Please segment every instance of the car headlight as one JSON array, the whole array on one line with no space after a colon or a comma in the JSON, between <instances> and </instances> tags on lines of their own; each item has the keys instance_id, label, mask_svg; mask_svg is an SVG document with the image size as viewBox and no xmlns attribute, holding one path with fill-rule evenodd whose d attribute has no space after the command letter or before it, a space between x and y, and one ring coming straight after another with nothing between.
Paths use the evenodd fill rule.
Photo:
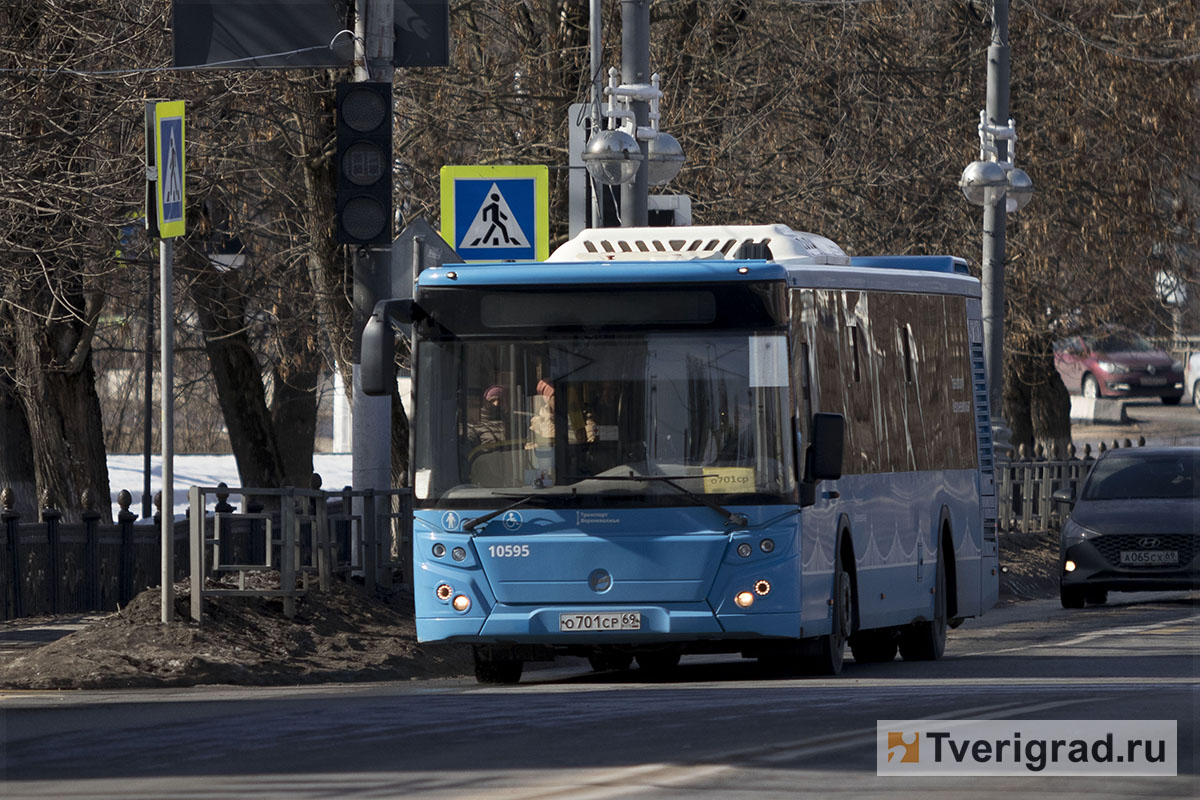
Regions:
<instances>
[{"instance_id":1,"label":"car headlight","mask_svg":"<svg viewBox=\"0 0 1200 800\"><path fill-rule=\"evenodd\" d=\"M1064 525L1061 534L1061 540L1064 547L1068 546L1083 540L1091 536L1096 536L1095 532L1090 530L1070 519L1068 519Z\"/></svg>"},{"instance_id":2,"label":"car headlight","mask_svg":"<svg viewBox=\"0 0 1200 800\"><path fill-rule=\"evenodd\" d=\"M1099 369L1107 373L1114 373L1127 371L1126 370L1125 366L1115 362L1105 361L1098 361L1097 365Z\"/></svg>"}]
</instances>

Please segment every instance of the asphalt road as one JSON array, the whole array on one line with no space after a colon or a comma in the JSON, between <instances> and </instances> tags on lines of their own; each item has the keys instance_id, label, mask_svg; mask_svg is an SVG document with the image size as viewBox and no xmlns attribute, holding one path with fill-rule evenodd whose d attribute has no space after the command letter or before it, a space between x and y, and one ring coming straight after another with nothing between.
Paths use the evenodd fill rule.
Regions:
<instances>
[{"instance_id":1,"label":"asphalt road","mask_svg":"<svg viewBox=\"0 0 1200 800\"><path fill-rule=\"evenodd\" d=\"M1125 402L1126 413L1130 421L1125 425L1087 425L1079 423L1072 424L1072 439L1080 450L1085 443L1091 444L1094 450L1101 441L1111 446L1113 439L1123 441L1128 437L1135 445L1140 435L1146 438L1148 445L1200 445L1200 411L1186 401L1176 406L1166 406L1157 400L1131 400Z\"/></svg>"},{"instance_id":2,"label":"asphalt road","mask_svg":"<svg viewBox=\"0 0 1200 800\"><path fill-rule=\"evenodd\" d=\"M0 696L5 798L274 798L358 797L487 798L783 798L875 795L929 797L1194 797L1200 794L1197 723L1200 718L1200 593L1114 595L1111 605L1064 612L1054 600L1004 607L953 632L946 659L937 663L848 664L836 679L778 678L763 674L754 662L714 657L685 659L671 683L644 682L635 671L595 675L579 664L531 673L516 687L482 688L464 679L295 689L218 688L124 692L7 693ZM1179 776L1171 778L1122 777L880 778L875 775L876 719L1175 719L1178 723Z\"/></svg>"}]
</instances>

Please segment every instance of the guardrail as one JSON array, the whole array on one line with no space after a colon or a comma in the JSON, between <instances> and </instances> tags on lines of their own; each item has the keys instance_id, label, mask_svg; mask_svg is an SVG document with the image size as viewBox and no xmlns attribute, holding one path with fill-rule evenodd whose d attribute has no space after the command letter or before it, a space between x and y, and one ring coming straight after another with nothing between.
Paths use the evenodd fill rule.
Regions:
<instances>
[{"instance_id":1,"label":"guardrail","mask_svg":"<svg viewBox=\"0 0 1200 800\"><path fill-rule=\"evenodd\" d=\"M1040 445L1032 455L1023 444L1015 458L997 458L995 470L998 511L998 529L1000 533L1047 534L1057 533L1068 511L1052 500L1053 492L1063 488L1071 488L1077 492L1095 460L1091 444L1085 444L1082 457L1078 457L1074 443L1067 446L1066 458L1047 458L1045 447ZM1129 438L1122 441L1114 440L1111 445L1101 442L1098 447L1099 454L1111 449L1134 447L1134 443ZM1145 437L1138 437L1137 446L1145 446Z\"/></svg>"}]
</instances>

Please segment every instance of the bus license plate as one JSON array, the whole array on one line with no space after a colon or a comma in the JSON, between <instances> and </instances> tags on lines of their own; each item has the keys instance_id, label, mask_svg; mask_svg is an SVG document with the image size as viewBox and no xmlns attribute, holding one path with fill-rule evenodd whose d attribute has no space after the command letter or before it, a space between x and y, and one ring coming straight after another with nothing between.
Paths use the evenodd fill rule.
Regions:
<instances>
[{"instance_id":1,"label":"bus license plate","mask_svg":"<svg viewBox=\"0 0 1200 800\"><path fill-rule=\"evenodd\" d=\"M641 626L640 612L619 612L615 613L560 613L560 632L581 632L640 630Z\"/></svg>"},{"instance_id":2,"label":"bus license plate","mask_svg":"<svg viewBox=\"0 0 1200 800\"><path fill-rule=\"evenodd\" d=\"M1179 560L1178 551L1120 551L1120 564L1125 565L1177 565Z\"/></svg>"}]
</instances>

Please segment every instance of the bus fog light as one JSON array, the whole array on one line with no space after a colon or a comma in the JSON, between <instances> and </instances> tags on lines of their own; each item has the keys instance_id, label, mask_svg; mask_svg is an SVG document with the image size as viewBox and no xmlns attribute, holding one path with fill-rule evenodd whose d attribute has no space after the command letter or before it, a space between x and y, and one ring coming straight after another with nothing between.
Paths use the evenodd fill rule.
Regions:
<instances>
[{"instance_id":1,"label":"bus fog light","mask_svg":"<svg viewBox=\"0 0 1200 800\"><path fill-rule=\"evenodd\" d=\"M752 548L750 544L744 542L738 545L737 551L739 555L744 558L749 557L752 553Z\"/></svg>"},{"instance_id":2,"label":"bus fog light","mask_svg":"<svg viewBox=\"0 0 1200 800\"><path fill-rule=\"evenodd\" d=\"M466 559L466 552L464 548L460 547L456 547L451 551L451 555L454 561L461 562Z\"/></svg>"},{"instance_id":3,"label":"bus fog light","mask_svg":"<svg viewBox=\"0 0 1200 800\"><path fill-rule=\"evenodd\" d=\"M775 548L775 544L772 539L766 538L760 542L760 549L765 553L771 553Z\"/></svg>"},{"instance_id":4,"label":"bus fog light","mask_svg":"<svg viewBox=\"0 0 1200 800\"><path fill-rule=\"evenodd\" d=\"M435 591L437 598L443 602L449 600L452 594L452 587L444 583L438 585Z\"/></svg>"},{"instance_id":5,"label":"bus fog light","mask_svg":"<svg viewBox=\"0 0 1200 800\"><path fill-rule=\"evenodd\" d=\"M444 544L440 543L435 543L432 548L432 553L435 557L440 558L444 556L446 552L446 548Z\"/></svg>"},{"instance_id":6,"label":"bus fog light","mask_svg":"<svg viewBox=\"0 0 1200 800\"><path fill-rule=\"evenodd\" d=\"M770 593L771 587L770 582L764 579L760 579L754 583L754 592L760 596L765 596Z\"/></svg>"},{"instance_id":7,"label":"bus fog light","mask_svg":"<svg viewBox=\"0 0 1200 800\"><path fill-rule=\"evenodd\" d=\"M1067 560L1064 565L1064 570L1067 572L1071 572L1075 571L1077 567L1076 563L1072 560Z\"/></svg>"},{"instance_id":8,"label":"bus fog light","mask_svg":"<svg viewBox=\"0 0 1200 800\"><path fill-rule=\"evenodd\" d=\"M464 612L470 608L471 602L469 598L465 595L460 594L454 597L452 605L455 610L460 612Z\"/></svg>"},{"instance_id":9,"label":"bus fog light","mask_svg":"<svg viewBox=\"0 0 1200 800\"><path fill-rule=\"evenodd\" d=\"M754 595L748 591L742 591L737 594L734 599L736 604L740 607L747 608L751 606L754 602Z\"/></svg>"}]
</instances>

